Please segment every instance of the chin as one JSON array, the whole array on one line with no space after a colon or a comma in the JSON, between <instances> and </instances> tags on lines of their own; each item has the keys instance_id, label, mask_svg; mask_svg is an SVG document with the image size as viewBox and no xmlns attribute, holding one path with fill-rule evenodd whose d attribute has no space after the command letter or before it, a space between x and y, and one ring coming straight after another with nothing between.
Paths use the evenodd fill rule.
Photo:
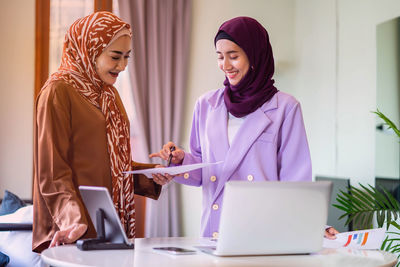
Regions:
<instances>
[{"instance_id":1,"label":"chin","mask_svg":"<svg viewBox=\"0 0 400 267\"><path fill-rule=\"evenodd\" d=\"M105 82L107 85L111 85L111 86L115 84L116 80L116 79L112 80L104 80L104 84Z\"/></svg>"},{"instance_id":2,"label":"chin","mask_svg":"<svg viewBox=\"0 0 400 267\"><path fill-rule=\"evenodd\" d=\"M238 82L236 81L229 81L230 85L233 85L234 86L238 84Z\"/></svg>"}]
</instances>

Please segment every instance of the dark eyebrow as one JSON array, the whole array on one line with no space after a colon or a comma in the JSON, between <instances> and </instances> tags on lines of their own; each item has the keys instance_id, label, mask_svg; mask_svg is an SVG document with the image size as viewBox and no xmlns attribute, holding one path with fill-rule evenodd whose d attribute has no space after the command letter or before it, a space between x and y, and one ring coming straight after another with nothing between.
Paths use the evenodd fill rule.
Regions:
<instances>
[{"instance_id":1,"label":"dark eyebrow","mask_svg":"<svg viewBox=\"0 0 400 267\"><path fill-rule=\"evenodd\" d=\"M120 55L124 55L123 54L121 51L113 50L111 51L109 51ZM126 54L128 54L132 51L130 49Z\"/></svg>"},{"instance_id":2,"label":"dark eyebrow","mask_svg":"<svg viewBox=\"0 0 400 267\"><path fill-rule=\"evenodd\" d=\"M230 51L225 52L228 54L237 53L240 51L232 50ZM223 52L217 51L217 53L221 54Z\"/></svg>"}]
</instances>

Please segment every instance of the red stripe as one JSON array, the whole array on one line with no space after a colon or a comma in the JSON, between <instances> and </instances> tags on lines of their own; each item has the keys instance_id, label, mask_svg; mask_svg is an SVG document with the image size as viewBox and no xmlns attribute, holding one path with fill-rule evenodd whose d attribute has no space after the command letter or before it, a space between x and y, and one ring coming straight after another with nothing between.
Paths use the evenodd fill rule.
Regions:
<instances>
[{"instance_id":1,"label":"red stripe","mask_svg":"<svg viewBox=\"0 0 400 267\"><path fill-rule=\"evenodd\" d=\"M352 239L352 235L349 235L348 238L347 243L343 246L345 247L349 245Z\"/></svg>"}]
</instances>

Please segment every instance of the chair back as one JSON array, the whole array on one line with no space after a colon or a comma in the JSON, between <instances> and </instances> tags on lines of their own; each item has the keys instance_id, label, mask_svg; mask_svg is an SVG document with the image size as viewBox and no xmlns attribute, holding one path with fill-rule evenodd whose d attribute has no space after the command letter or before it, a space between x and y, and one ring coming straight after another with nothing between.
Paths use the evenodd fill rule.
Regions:
<instances>
[{"instance_id":1,"label":"chair back","mask_svg":"<svg viewBox=\"0 0 400 267\"><path fill-rule=\"evenodd\" d=\"M351 223L348 225L344 225L348 217L342 218L340 221L339 218L344 212L333 206L333 204L339 204L336 199L337 195L339 194L341 190L348 193L349 192L348 188L350 187L350 179L346 178L341 178L321 176L316 176L315 179L317 181L330 181L333 183L333 187L331 197L330 205L328 211L328 220L327 224L334 227L340 232L344 232L351 231L352 227Z\"/></svg>"}]
</instances>

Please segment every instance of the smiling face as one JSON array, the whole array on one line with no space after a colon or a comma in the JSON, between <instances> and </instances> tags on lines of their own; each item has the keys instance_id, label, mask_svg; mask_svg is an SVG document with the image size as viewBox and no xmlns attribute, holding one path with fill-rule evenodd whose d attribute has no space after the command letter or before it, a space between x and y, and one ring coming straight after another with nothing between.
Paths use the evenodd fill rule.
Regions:
<instances>
[{"instance_id":1,"label":"smiling face","mask_svg":"<svg viewBox=\"0 0 400 267\"><path fill-rule=\"evenodd\" d=\"M218 56L218 60L217 58L219 68L224 72L229 81L230 85L237 85L247 73L249 69L249 61L247 56L243 49L235 43L229 40L225 39L221 39L216 42L216 52Z\"/></svg>"},{"instance_id":2,"label":"smiling face","mask_svg":"<svg viewBox=\"0 0 400 267\"><path fill-rule=\"evenodd\" d=\"M102 81L109 85L113 85L115 83L119 73L125 69L127 65L131 50L131 38L127 35L123 35L117 39L110 45L97 57L96 62L96 71Z\"/></svg>"}]
</instances>

